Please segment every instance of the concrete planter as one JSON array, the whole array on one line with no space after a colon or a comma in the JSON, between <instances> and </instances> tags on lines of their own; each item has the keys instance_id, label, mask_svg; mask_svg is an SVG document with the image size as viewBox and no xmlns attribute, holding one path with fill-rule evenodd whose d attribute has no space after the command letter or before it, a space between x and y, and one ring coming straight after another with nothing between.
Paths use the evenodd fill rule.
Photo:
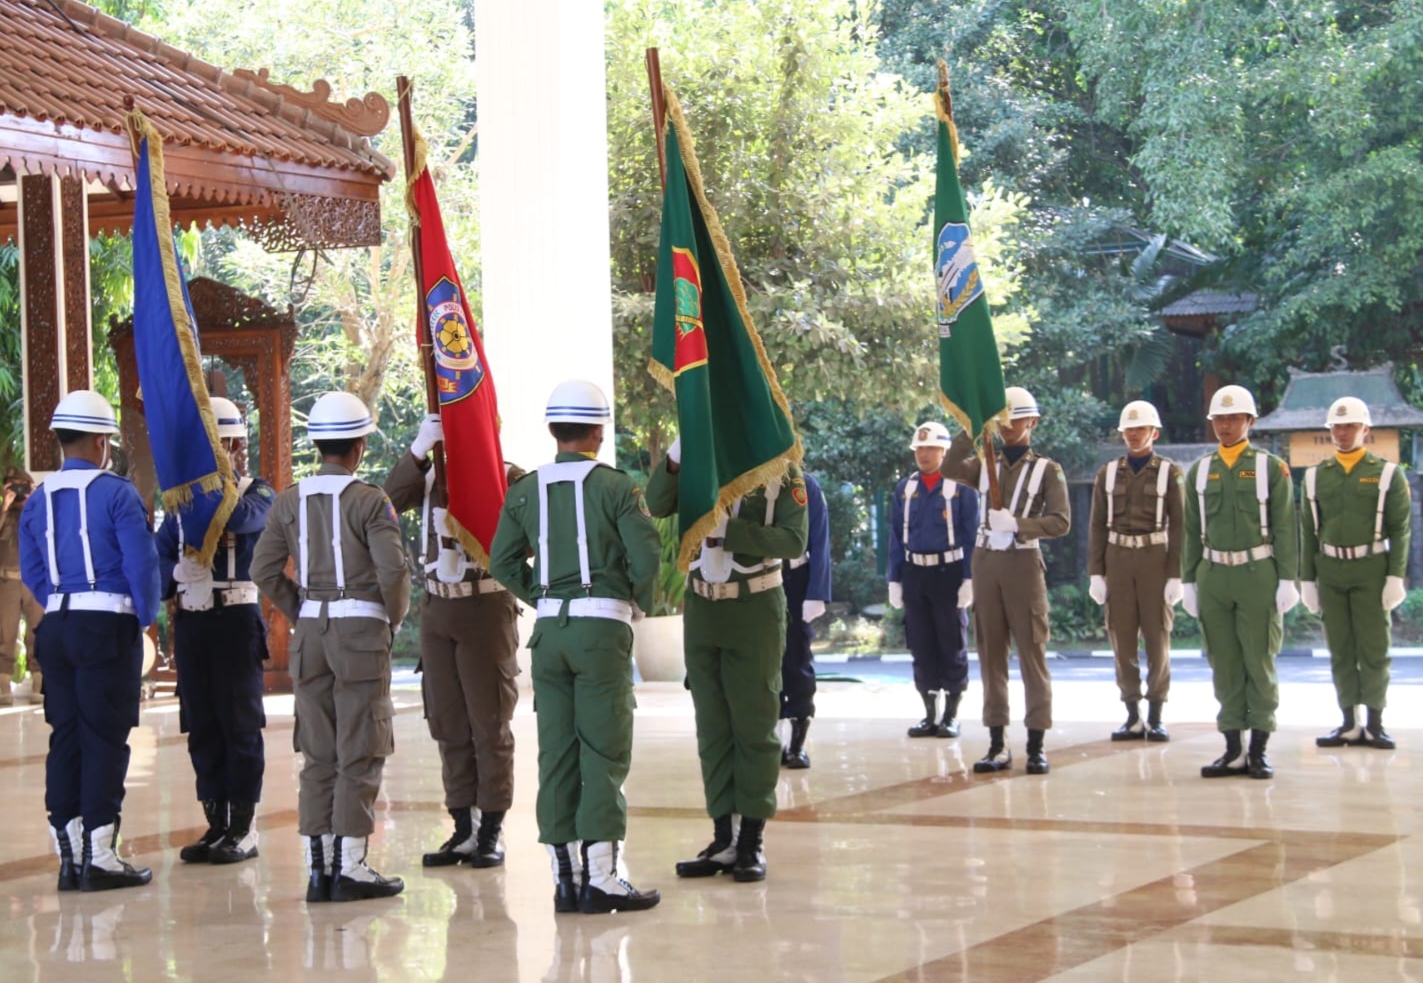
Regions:
<instances>
[{"instance_id":1,"label":"concrete planter","mask_svg":"<svg viewBox=\"0 0 1423 983\"><path fill-rule=\"evenodd\" d=\"M683 645L683 615L671 615L645 618L633 624L634 636L633 651L635 663L639 674L643 680L681 682L685 676L685 667Z\"/></svg>"}]
</instances>

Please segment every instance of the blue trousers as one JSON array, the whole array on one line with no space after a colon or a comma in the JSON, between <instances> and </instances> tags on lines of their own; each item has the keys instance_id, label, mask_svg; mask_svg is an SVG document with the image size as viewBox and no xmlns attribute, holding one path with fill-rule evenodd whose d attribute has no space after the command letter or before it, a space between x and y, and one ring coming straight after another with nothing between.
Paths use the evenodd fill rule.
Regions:
<instances>
[{"instance_id":1,"label":"blue trousers","mask_svg":"<svg viewBox=\"0 0 1423 983\"><path fill-rule=\"evenodd\" d=\"M963 693L968 684L968 661L965 642L967 620L965 612L957 607L957 595L962 582L962 562L934 567L923 567L907 564L902 568L902 583L906 637L913 660L915 687L921 694L940 690Z\"/></svg>"},{"instance_id":2,"label":"blue trousers","mask_svg":"<svg viewBox=\"0 0 1423 983\"><path fill-rule=\"evenodd\" d=\"M787 568L783 582L787 605L785 647L781 665L782 683L780 702L780 719L814 717L814 696L817 688L811 646L814 636L813 627L802 619L802 611L808 588L810 566L806 564L796 569Z\"/></svg>"}]
</instances>

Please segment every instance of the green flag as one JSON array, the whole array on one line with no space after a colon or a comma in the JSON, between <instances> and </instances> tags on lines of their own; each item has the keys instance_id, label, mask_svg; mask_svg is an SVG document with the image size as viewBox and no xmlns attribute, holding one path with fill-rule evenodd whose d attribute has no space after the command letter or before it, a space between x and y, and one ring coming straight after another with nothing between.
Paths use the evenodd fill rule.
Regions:
<instances>
[{"instance_id":1,"label":"green flag","mask_svg":"<svg viewBox=\"0 0 1423 983\"><path fill-rule=\"evenodd\" d=\"M690 133L674 94L666 87L667 124L665 131L666 174L658 258L652 359L648 371L675 393L682 450L679 475L680 568L686 570L700 543L736 499L760 485L781 477L803 455L787 404L749 314L731 246L704 191Z\"/></svg>"},{"instance_id":2,"label":"green flag","mask_svg":"<svg viewBox=\"0 0 1423 983\"><path fill-rule=\"evenodd\" d=\"M942 404L975 439L1006 405L1002 369L988 305L968 223L968 211L957 171L958 141L947 96L947 67L940 61L941 87L934 97L938 120L938 150L935 204L934 243L938 325L940 340L940 384Z\"/></svg>"}]
</instances>

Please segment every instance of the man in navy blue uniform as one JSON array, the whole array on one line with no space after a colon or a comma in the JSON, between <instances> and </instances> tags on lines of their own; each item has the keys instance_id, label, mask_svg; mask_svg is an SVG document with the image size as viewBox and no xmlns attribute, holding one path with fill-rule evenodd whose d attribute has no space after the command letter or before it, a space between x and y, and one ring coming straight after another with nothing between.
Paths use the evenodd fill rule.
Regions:
<instances>
[{"instance_id":1,"label":"man in navy blue uniform","mask_svg":"<svg viewBox=\"0 0 1423 983\"><path fill-rule=\"evenodd\" d=\"M45 716L52 729L46 765L46 803L54 846L60 858L59 890L96 891L147 884L152 876L148 868L136 869L117 857L120 812L130 755L128 732L138 723L143 653L141 631L156 618L159 600L159 565L145 507L131 482L108 471L110 435L119 432L111 405L94 391L76 389L60 401L50 422L65 455L62 469L48 476L22 509L20 538L22 579L46 612L36 631L36 654L45 676Z\"/></svg>"},{"instance_id":2,"label":"man in navy blue uniform","mask_svg":"<svg viewBox=\"0 0 1423 983\"><path fill-rule=\"evenodd\" d=\"M810 473L804 473L809 529L806 554L788 561L784 584L787 603L786 640L782 663L781 719L790 720L790 738L782 753L782 766L793 769L810 768L810 760L804 745L814 713L815 676L810 645L815 636L811 623L824 614L831 595L830 544L827 508L822 490Z\"/></svg>"},{"instance_id":3,"label":"man in navy blue uniform","mask_svg":"<svg viewBox=\"0 0 1423 983\"><path fill-rule=\"evenodd\" d=\"M967 622L965 610L972 602L971 560L980 509L977 491L942 479L939 470L951 439L944 425L929 421L916 428L911 444L919 470L898 482L890 507L887 571L890 605L903 609L906 635L913 659L915 685L924 702L925 718L907 730L910 737L959 737L957 711L969 677L965 637ZM938 714L937 695L941 690L945 696L942 715Z\"/></svg>"},{"instance_id":4,"label":"man in navy blue uniform","mask_svg":"<svg viewBox=\"0 0 1423 983\"><path fill-rule=\"evenodd\" d=\"M257 835L252 825L264 775L263 662L268 656L259 593L249 574L249 563L276 493L265 480L242 475L246 429L238 407L228 399L213 396L211 403L219 437L238 478L238 504L229 518L211 566L203 566L185 554L181 525L173 512L166 516L157 537L164 598L176 597L175 644L181 717L196 778L196 790L208 823L207 832L179 852L183 862L234 863L257 856Z\"/></svg>"}]
</instances>

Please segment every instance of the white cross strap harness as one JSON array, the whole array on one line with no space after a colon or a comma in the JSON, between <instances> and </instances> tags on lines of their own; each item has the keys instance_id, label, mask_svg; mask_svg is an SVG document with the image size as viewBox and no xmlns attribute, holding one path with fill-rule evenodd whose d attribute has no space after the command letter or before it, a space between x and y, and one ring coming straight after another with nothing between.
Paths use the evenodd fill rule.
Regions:
<instances>
[{"instance_id":1,"label":"white cross strap harness","mask_svg":"<svg viewBox=\"0 0 1423 983\"><path fill-rule=\"evenodd\" d=\"M911 503L918 489L919 476L916 472L907 479L903 496L903 519L902 540L906 562L919 566L934 567L953 563L963 559L963 549L957 546L953 517L952 503L956 495L957 485L953 481L943 480L940 484L945 488L944 495L948 550L942 553L915 553L908 550Z\"/></svg>"},{"instance_id":2,"label":"white cross strap harness","mask_svg":"<svg viewBox=\"0 0 1423 983\"><path fill-rule=\"evenodd\" d=\"M742 592L753 594L772 589L783 582L783 574L778 560L765 559L750 565L743 565L735 561L734 553L721 546L713 547L704 542L698 556L689 566L688 587L698 596L711 600L724 600L738 598ZM777 481L765 485L766 508L763 519L764 526L773 526L775 505L781 491L781 483ZM730 514L737 518L745 498L738 498L731 507ZM747 580L733 582L730 578L733 572L751 575ZM690 571L700 571L701 578L690 577Z\"/></svg>"},{"instance_id":3,"label":"white cross strap harness","mask_svg":"<svg viewBox=\"0 0 1423 983\"><path fill-rule=\"evenodd\" d=\"M49 578L54 591L47 600L46 612L54 612L63 610L100 611L121 614L137 614L130 595L95 590L96 578L89 536L87 488L94 480L112 473L102 470L76 469L58 471L47 477L41 485L46 494L46 543ZM54 493L64 490L77 491L80 516L79 536L82 548L86 577L90 591L59 594L60 574L57 563L54 506Z\"/></svg>"},{"instance_id":4,"label":"white cross strap harness","mask_svg":"<svg viewBox=\"0 0 1423 983\"><path fill-rule=\"evenodd\" d=\"M1037 457L1030 468L1023 468L1019 473L1012 497L1007 509L1011 515L1022 518L1030 517L1033 503L1041 487L1049 462L1046 457ZM977 539L977 547L991 550L995 549L989 533L988 518L988 509L981 509L980 524ZM988 469L980 466L979 492L985 499L989 492ZM1010 549L1037 549L1038 539L1019 541L1014 537ZM1027 494L1023 497L1025 482ZM1002 470L1000 463L999 469L1000 479ZM1022 504L1020 512L1019 506L1020 500Z\"/></svg>"},{"instance_id":5,"label":"white cross strap harness","mask_svg":"<svg viewBox=\"0 0 1423 983\"><path fill-rule=\"evenodd\" d=\"M600 463L594 460L549 463L537 469L539 504L539 533L537 547L537 562L542 590L546 593L550 586L549 563L549 520L548 489L550 485L566 482L574 484L575 511L580 582L584 592L591 592L592 581L589 557L584 487L587 477ZM632 620L632 605L626 601L610 598L581 597L566 600L544 596L538 599L535 610L538 618L557 617L566 612L567 616L603 618L630 624Z\"/></svg>"},{"instance_id":6,"label":"white cross strap harness","mask_svg":"<svg viewBox=\"0 0 1423 983\"><path fill-rule=\"evenodd\" d=\"M327 618L358 617L371 618L390 623L384 604L345 596L346 584L341 532L340 498L344 491L358 479L351 475L319 475L302 479L298 484L300 497L298 513L298 566L299 582L303 590L309 589L310 553L308 535L308 514L311 496L328 495L332 500L331 518L332 536L331 540L339 599L326 601L307 599L302 601L299 617L321 617L324 608Z\"/></svg>"},{"instance_id":7,"label":"white cross strap harness","mask_svg":"<svg viewBox=\"0 0 1423 983\"><path fill-rule=\"evenodd\" d=\"M1319 540L1320 550L1324 555L1337 559L1353 560L1390 552L1390 541L1382 535L1387 495L1397 468L1394 462L1385 462L1379 480L1379 490L1376 507L1373 539L1371 543L1354 546L1340 546L1323 543L1319 509L1316 495L1317 475L1317 466L1309 467L1304 474L1304 492L1312 514L1316 536Z\"/></svg>"},{"instance_id":8,"label":"white cross strap harness","mask_svg":"<svg viewBox=\"0 0 1423 983\"><path fill-rule=\"evenodd\" d=\"M502 584L488 576L472 581L462 580L452 583L446 583L431 575L439 566L438 560L430 560L428 553L433 504L432 497L435 480L435 470L431 468L425 472L418 555L417 559L426 575L425 586L427 595L444 599L463 598L507 590ZM472 566L462 544L457 539L454 544L466 571Z\"/></svg>"},{"instance_id":9,"label":"white cross strap harness","mask_svg":"<svg viewBox=\"0 0 1423 983\"><path fill-rule=\"evenodd\" d=\"M1197 464L1195 488L1197 494L1201 520L1201 538L1205 558L1213 563L1226 566L1240 566L1256 561L1273 557L1273 547L1270 540L1268 494L1268 455L1262 450L1257 450L1255 456L1255 487L1258 504L1262 544L1247 550L1225 551L1210 548L1207 541L1205 492L1209 479L1211 455L1204 457Z\"/></svg>"},{"instance_id":10,"label":"white cross strap harness","mask_svg":"<svg viewBox=\"0 0 1423 983\"><path fill-rule=\"evenodd\" d=\"M1107 464L1104 485L1107 515L1106 519L1108 543L1127 548L1141 548L1166 544L1168 539L1165 529L1165 505L1170 476L1171 464L1158 458L1158 474L1155 486L1156 501L1155 508L1155 530L1147 534L1123 534L1112 530L1114 518L1114 489L1121 460L1113 460Z\"/></svg>"}]
</instances>

